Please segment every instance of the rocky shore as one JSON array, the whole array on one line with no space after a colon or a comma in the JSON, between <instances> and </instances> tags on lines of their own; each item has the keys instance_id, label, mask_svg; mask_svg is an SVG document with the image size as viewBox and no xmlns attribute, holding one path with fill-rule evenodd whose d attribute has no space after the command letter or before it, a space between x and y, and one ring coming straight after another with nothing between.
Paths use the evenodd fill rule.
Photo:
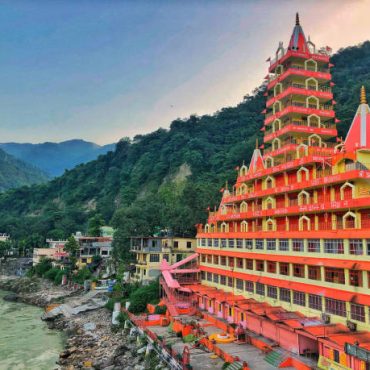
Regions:
<instances>
[{"instance_id":1,"label":"rocky shore","mask_svg":"<svg viewBox=\"0 0 370 370\"><path fill-rule=\"evenodd\" d=\"M50 328L62 331L66 334L65 347L54 369L82 369L115 370L121 369L134 370L159 369L164 368L155 355L145 357L145 343L138 344L135 337L130 337L121 327L113 327L111 323L111 312L103 307L91 311L78 313L69 317L59 316L46 322ZM12 291L5 299L18 301L43 307L51 303L66 303L78 299L84 292L71 292L61 287L57 287L43 279L15 278L0 278L0 289Z\"/></svg>"}]
</instances>

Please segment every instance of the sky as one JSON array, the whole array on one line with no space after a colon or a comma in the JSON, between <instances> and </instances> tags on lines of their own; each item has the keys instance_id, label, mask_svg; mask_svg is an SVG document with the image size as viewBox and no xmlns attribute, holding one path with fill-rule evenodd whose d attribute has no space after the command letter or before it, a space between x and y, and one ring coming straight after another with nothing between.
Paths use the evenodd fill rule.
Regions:
<instances>
[{"instance_id":1,"label":"sky","mask_svg":"<svg viewBox=\"0 0 370 370\"><path fill-rule=\"evenodd\" d=\"M60 141L78 138L102 144L115 142L124 137L151 132L160 127L168 128L173 119L187 117L192 114L211 114L224 107L237 105L245 96L262 83L268 67L266 59L274 54L280 40L287 46L295 21L295 13L299 10L302 28L317 46L331 46L333 50L360 43L370 38L370 0L243 0L153 0L149 1L109 0L62 0L0 1L0 142L29 142Z\"/></svg>"}]
</instances>

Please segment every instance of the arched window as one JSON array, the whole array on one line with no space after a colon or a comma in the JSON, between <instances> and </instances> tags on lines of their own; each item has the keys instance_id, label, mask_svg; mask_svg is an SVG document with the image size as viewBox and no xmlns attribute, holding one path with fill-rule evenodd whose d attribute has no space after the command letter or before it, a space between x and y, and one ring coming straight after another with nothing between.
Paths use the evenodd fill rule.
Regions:
<instances>
[{"instance_id":1,"label":"arched window","mask_svg":"<svg viewBox=\"0 0 370 370\"><path fill-rule=\"evenodd\" d=\"M248 232L248 223L246 221L242 221L241 224L241 232Z\"/></svg>"},{"instance_id":2,"label":"arched window","mask_svg":"<svg viewBox=\"0 0 370 370\"><path fill-rule=\"evenodd\" d=\"M305 60L304 65L305 65L305 69L308 70L313 71L317 71L317 63L316 61L312 59L307 59L309 60Z\"/></svg>"},{"instance_id":3,"label":"arched window","mask_svg":"<svg viewBox=\"0 0 370 370\"><path fill-rule=\"evenodd\" d=\"M266 209L270 209L274 208L274 199L272 197L268 197L265 202L266 208Z\"/></svg>"},{"instance_id":4,"label":"arched window","mask_svg":"<svg viewBox=\"0 0 370 370\"><path fill-rule=\"evenodd\" d=\"M208 233L209 231L209 227L210 229L209 224L206 224L205 227L205 233Z\"/></svg>"},{"instance_id":5,"label":"arched window","mask_svg":"<svg viewBox=\"0 0 370 370\"><path fill-rule=\"evenodd\" d=\"M352 199L354 198L355 186L352 184L348 182L347 182L343 184L340 189L340 196L341 200Z\"/></svg>"},{"instance_id":6,"label":"arched window","mask_svg":"<svg viewBox=\"0 0 370 370\"><path fill-rule=\"evenodd\" d=\"M279 119L275 119L272 124L273 132L275 132L281 129L281 120Z\"/></svg>"},{"instance_id":7,"label":"arched window","mask_svg":"<svg viewBox=\"0 0 370 370\"><path fill-rule=\"evenodd\" d=\"M306 107L308 108L319 109L319 99L317 97L313 96L310 96L306 98Z\"/></svg>"},{"instance_id":8,"label":"arched window","mask_svg":"<svg viewBox=\"0 0 370 370\"><path fill-rule=\"evenodd\" d=\"M281 140L279 138L275 138L272 142L272 150L276 150L280 148L281 146Z\"/></svg>"},{"instance_id":9,"label":"arched window","mask_svg":"<svg viewBox=\"0 0 370 370\"><path fill-rule=\"evenodd\" d=\"M266 220L266 231L275 231L275 221L273 219L269 218L270 219Z\"/></svg>"},{"instance_id":10,"label":"arched window","mask_svg":"<svg viewBox=\"0 0 370 370\"><path fill-rule=\"evenodd\" d=\"M275 97L281 93L282 91L282 85L281 83L277 83L274 87L274 95Z\"/></svg>"},{"instance_id":11,"label":"arched window","mask_svg":"<svg viewBox=\"0 0 370 370\"><path fill-rule=\"evenodd\" d=\"M305 85L306 89L308 89L318 91L318 82L315 78L311 77L307 79L306 78Z\"/></svg>"},{"instance_id":12,"label":"arched window","mask_svg":"<svg viewBox=\"0 0 370 370\"><path fill-rule=\"evenodd\" d=\"M274 166L274 162L273 157L269 156L265 158L265 168L270 168Z\"/></svg>"},{"instance_id":13,"label":"arched window","mask_svg":"<svg viewBox=\"0 0 370 370\"><path fill-rule=\"evenodd\" d=\"M302 231L310 231L311 229L311 220L306 216L301 216L299 219L299 230Z\"/></svg>"},{"instance_id":14,"label":"arched window","mask_svg":"<svg viewBox=\"0 0 370 370\"><path fill-rule=\"evenodd\" d=\"M346 229L350 229L357 228L357 218L356 214L350 211L349 211L344 215L343 216L343 228Z\"/></svg>"},{"instance_id":15,"label":"arched window","mask_svg":"<svg viewBox=\"0 0 370 370\"><path fill-rule=\"evenodd\" d=\"M316 134L313 134L308 137L308 145L310 146L314 146L321 147L322 141L321 137L320 136Z\"/></svg>"},{"instance_id":16,"label":"arched window","mask_svg":"<svg viewBox=\"0 0 370 370\"><path fill-rule=\"evenodd\" d=\"M265 189L269 189L273 188L275 182L273 177L269 176L265 179Z\"/></svg>"},{"instance_id":17,"label":"arched window","mask_svg":"<svg viewBox=\"0 0 370 370\"><path fill-rule=\"evenodd\" d=\"M243 213L247 212L248 210L248 206L247 202L243 201L240 206L240 212Z\"/></svg>"},{"instance_id":18,"label":"arched window","mask_svg":"<svg viewBox=\"0 0 370 370\"><path fill-rule=\"evenodd\" d=\"M307 122L308 126L313 127L321 127L321 121L320 117L315 114L314 114L307 116Z\"/></svg>"},{"instance_id":19,"label":"arched window","mask_svg":"<svg viewBox=\"0 0 370 370\"><path fill-rule=\"evenodd\" d=\"M239 188L239 194L242 195L247 194L248 187L247 186L244 182Z\"/></svg>"},{"instance_id":20,"label":"arched window","mask_svg":"<svg viewBox=\"0 0 370 370\"><path fill-rule=\"evenodd\" d=\"M274 102L272 109L273 107L273 114L277 114L276 113L281 111L282 108L281 101L278 101Z\"/></svg>"},{"instance_id":21,"label":"arched window","mask_svg":"<svg viewBox=\"0 0 370 370\"><path fill-rule=\"evenodd\" d=\"M240 176L245 176L247 174L248 170L247 166L243 164L243 165L240 169L240 173L239 171Z\"/></svg>"},{"instance_id":22,"label":"arched window","mask_svg":"<svg viewBox=\"0 0 370 370\"><path fill-rule=\"evenodd\" d=\"M305 167L301 167L297 172L297 182L308 181L309 179L309 170Z\"/></svg>"},{"instance_id":23,"label":"arched window","mask_svg":"<svg viewBox=\"0 0 370 370\"><path fill-rule=\"evenodd\" d=\"M227 214L227 207L223 205L221 207L221 214L223 215Z\"/></svg>"},{"instance_id":24,"label":"arched window","mask_svg":"<svg viewBox=\"0 0 370 370\"><path fill-rule=\"evenodd\" d=\"M298 195L298 205L306 205L310 203L310 194L307 192L303 190Z\"/></svg>"},{"instance_id":25,"label":"arched window","mask_svg":"<svg viewBox=\"0 0 370 370\"><path fill-rule=\"evenodd\" d=\"M229 225L227 223L223 222L221 225L221 232L228 232L229 230Z\"/></svg>"},{"instance_id":26,"label":"arched window","mask_svg":"<svg viewBox=\"0 0 370 370\"><path fill-rule=\"evenodd\" d=\"M308 155L308 146L305 144L300 144L297 148L296 150L297 158L301 158Z\"/></svg>"}]
</instances>

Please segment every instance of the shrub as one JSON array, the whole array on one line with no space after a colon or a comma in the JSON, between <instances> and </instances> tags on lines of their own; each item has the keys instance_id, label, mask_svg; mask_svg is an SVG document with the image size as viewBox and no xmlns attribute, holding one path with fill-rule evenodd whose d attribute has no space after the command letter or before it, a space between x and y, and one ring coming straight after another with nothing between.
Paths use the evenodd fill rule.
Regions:
<instances>
[{"instance_id":1,"label":"shrub","mask_svg":"<svg viewBox=\"0 0 370 370\"><path fill-rule=\"evenodd\" d=\"M81 268L83 269L78 270L77 274L72 277L73 281L79 284L83 284L85 280L87 280L91 278L91 272L87 267Z\"/></svg>"},{"instance_id":2,"label":"shrub","mask_svg":"<svg viewBox=\"0 0 370 370\"><path fill-rule=\"evenodd\" d=\"M50 280L54 282L57 275L58 275L59 271L62 271L58 268L56 268L54 267L47 271L44 275L45 278Z\"/></svg>"},{"instance_id":3,"label":"shrub","mask_svg":"<svg viewBox=\"0 0 370 370\"><path fill-rule=\"evenodd\" d=\"M63 277L66 273L64 270L59 269L59 270L54 279L54 283L57 285L61 285Z\"/></svg>"},{"instance_id":4,"label":"shrub","mask_svg":"<svg viewBox=\"0 0 370 370\"><path fill-rule=\"evenodd\" d=\"M153 313L162 315L166 314L167 308L165 305L161 306L158 306L158 304L155 308L155 312Z\"/></svg>"},{"instance_id":5,"label":"shrub","mask_svg":"<svg viewBox=\"0 0 370 370\"><path fill-rule=\"evenodd\" d=\"M152 282L148 285L140 287L131 293L129 297L130 304L129 311L135 314L145 312L147 304L152 302L158 300L159 294L159 283L157 279L156 281Z\"/></svg>"},{"instance_id":6,"label":"shrub","mask_svg":"<svg viewBox=\"0 0 370 370\"><path fill-rule=\"evenodd\" d=\"M52 263L50 259L43 258L35 267L34 269L37 275L41 277L45 275L47 271L49 271L52 267Z\"/></svg>"}]
</instances>

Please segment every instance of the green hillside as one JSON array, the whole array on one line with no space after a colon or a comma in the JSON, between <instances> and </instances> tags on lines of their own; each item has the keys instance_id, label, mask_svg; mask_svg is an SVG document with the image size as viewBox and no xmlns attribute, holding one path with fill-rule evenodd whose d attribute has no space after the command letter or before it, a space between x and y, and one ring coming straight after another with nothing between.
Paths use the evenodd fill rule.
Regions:
<instances>
[{"instance_id":1,"label":"green hillside","mask_svg":"<svg viewBox=\"0 0 370 370\"><path fill-rule=\"evenodd\" d=\"M20 160L19 160L0 149L0 191L4 191L13 188L45 182L49 179L47 175L39 169Z\"/></svg>"},{"instance_id":2,"label":"green hillside","mask_svg":"<svg viewBox=\"0 0 370 370\"><path fill-rule=\"evenodd\" d=\"M26 239L30 246L37 244L38 240L47 237L63 237L77 230L85 231L88 219L99 212L107 222L117 227L116 244L122 252L128 235L150 233L155 226L168 227L178 234L195 234L194 224L205 220L207 207L216 205L220 197L219 190L227 180L234 182L236 174L234 168L245 160L248 164L257 136L261 137L262 114L265 104L262 89L256 90L252 96L247 96L235 107L225 108L214 114L173 121L169 130L160 129L150 134L136 136L133 141L122 139L114 152L110 152L89 163L81 165L46 184L13 190L0 196L0 231L9 233L19 240ZM362 45L342 50L332 58L337 106L338 118L343 121L339 126L340 134L344 136L359 102L359 89L363 83L370 93L370 41Z\"/></svg>"},{"instance_id":3,"label":"green hillside","mask_svg":"<svg viewBox=\"0 0 370 370\"><path fill-rule=\"evenodd\" d=\"M96 159L99 155L104 154L115 148L115 144L110 144L102 146L93 143L78 139L74 139L58 143L48 142L38 144L24 143L0 143L0 148L6 152L23 161L42 170L52 178L63 174L66 169L73 169L76 165Z\"/></svg>"}]
</instances>

